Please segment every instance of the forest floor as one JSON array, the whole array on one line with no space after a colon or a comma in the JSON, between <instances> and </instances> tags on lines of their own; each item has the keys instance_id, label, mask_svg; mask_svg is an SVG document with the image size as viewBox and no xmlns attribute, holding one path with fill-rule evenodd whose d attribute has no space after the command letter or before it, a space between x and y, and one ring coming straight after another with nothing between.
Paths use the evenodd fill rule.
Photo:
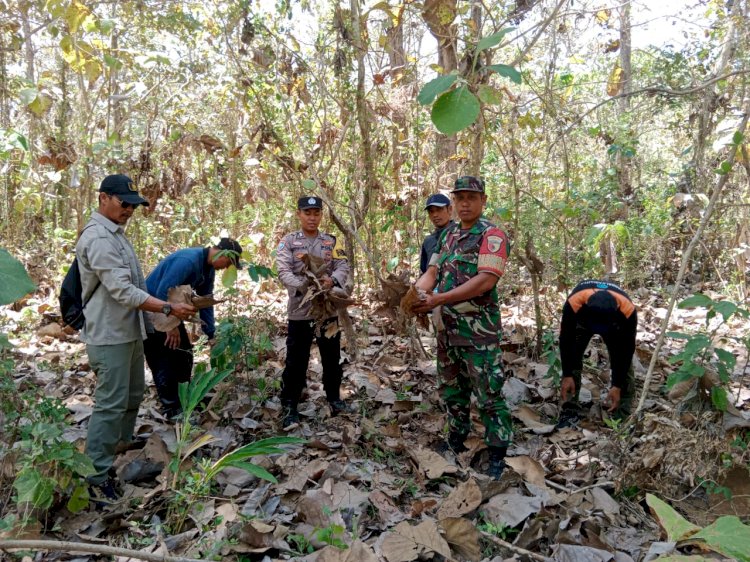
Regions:
<instances>
[{"instance_id":1,"label":"forest floor","mask_svg":"<svg viewBox=\"0 0 750 562\"><path fill-rule=\"evenodd\" d=\"M137 435L146 441L145 447L120 454L115 464L126 498L103 509L87 508L73 515L61 503L38 515L39 522L0 534L0 538L52 539L117 546L145 553L219 560L411 561L416 559L601 561L662 560L750 560L748 528L733 519L732 540L703 540L695 532L725 515L737 515L745 522L750 512L749 458L750 392L746 384L747 350L722 336L749 332L746 321L731 321L714 335L738 360L729 390L731 406L725 414L712 409L699 386L680 396L664 393L665 377L677 367L667 362L683 342L672 338L662 351L643 411L628 425L603 420L600 399L608 388L606 350L595 337L585 364L582 400L590 405L589 415L574 428L556 429L559 396L546 358L530 359L535 334L532 296L516 295L503 306L505 393L513 413L515 435L502 479L496 483L483 474L487 459L477 415L467 453L439 455L435 450L445 437L446 417L436 390L435 341L429 330L418 329L419 339L428 356L421 356L415 339L394 331L392 321L374 314L375 305L350 307L358 344L358 358L345 349L343 395L358 408L358 414L330 417L320 381L321 367L315 348L311 358L306 401L301 404L301 425L286 434L306 439L305 445L288 446L284 453L248 459L272 473L279 482L269 483L242 469L230 467L219 473L208 491L186 477L175 486L167 468L176 449L176 428L159 414L151 381L138 418ZM257 439L280 435L278 389L285 356L285 295L254 291L238 297L254 303L243 345L252 355L237 358L235 374L213 389L197 418L191 441L200 440L180 469L187 476L201 464ZM20 392L33 387L61 400L69 412L64 438L82 450L96 382L79 339L44 319L57 307L52 297L26 300L24 307L6 308L1 316L14 347L16 389ZM660 297L647 291L634 295L640 320L635 368L640 391L666 305ZM705 311L674 310L672 329L690 332L705 328ZM12 512L13 462L2 461L1 516ZM31 555L25 560L91 560L108 558L68 550ZM561 308L563 294L544 297L548 318ZM660 498L693 524L688 532L675 532L677 516ZM218 307L217 319L226 318L240 306ZM147 477L149 462L165 468ZM207 361L207 348L201 348L195 359ZM247 368L262 350L261 365Z\"/></svg>"}]
</instances>

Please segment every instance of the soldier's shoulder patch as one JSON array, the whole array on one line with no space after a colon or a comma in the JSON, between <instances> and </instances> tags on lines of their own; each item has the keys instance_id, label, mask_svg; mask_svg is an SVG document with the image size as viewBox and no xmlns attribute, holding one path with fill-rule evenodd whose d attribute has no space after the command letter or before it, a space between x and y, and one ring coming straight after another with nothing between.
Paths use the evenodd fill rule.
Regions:
<instances>
[{"instance_id":1,"label":"soldier's shoulder patch","mask_svg":"<svg viewBox=\"0 0 750 562\"><path fill-rule=\"evenodd\" d=\"M487 245L488 249L491 253L495 253L499 251L502 247L504 239L498 235L494 234L487 237Z\"/></svg>"}]
</instances>

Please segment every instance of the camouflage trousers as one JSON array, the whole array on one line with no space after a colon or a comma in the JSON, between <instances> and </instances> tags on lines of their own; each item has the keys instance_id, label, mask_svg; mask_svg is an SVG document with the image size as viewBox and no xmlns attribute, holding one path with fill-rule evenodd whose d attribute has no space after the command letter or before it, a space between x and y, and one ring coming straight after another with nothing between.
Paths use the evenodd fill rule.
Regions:
<instances>
[{"instance_id":1,"label":"camouflage trousers","mask_svg":"<svg viewBox=\"0 0 750 562\"><path fill-rule=\"evenodd\" d=\"M489 447L507 447L512 439L512 425L510 412L505 402L502 390L504 380L501 357L502 352L498 344L467 346L449 346L444 338L439 337L437 366L440 395L448 410L451 431L465 436L471 431L470 408L472 390L476 397L481 420L485 428L484 440Z\"/></svg>"}]
</instances>

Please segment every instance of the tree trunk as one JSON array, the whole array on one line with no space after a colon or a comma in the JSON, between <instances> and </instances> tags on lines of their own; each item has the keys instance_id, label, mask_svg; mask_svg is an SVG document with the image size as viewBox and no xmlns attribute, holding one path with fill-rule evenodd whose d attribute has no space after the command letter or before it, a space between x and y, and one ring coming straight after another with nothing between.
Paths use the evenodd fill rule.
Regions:
<instances>
[{"instance_id":1,"label":"tree trunk","mask_svg":"<svg viewBox=\"0 0 750 562\"><path fill-rule=\"evenodd\" d=\"M426 0L422 15L431 33L438 42L438 64L442 69L442 74L448 74L458 68L457 39L457 26L453 24L442 24L443 21L454 21L457 11L456 0ZM436 188L445 187L457 174L457 139L456 135L447 136L436 131L434 161L434 168L436 172Z\"/></svg>"},{"instance_id":2,"label":"tree trunk","mask_svg":"<svg viewBox=\"0 0 750 562\"><path fill-rule=\"evenodd\" d=\"M619 121L624 130L622 134L623 138L630 139L632 135L630 123L630 99L628 95L632 89L631 40L630 2L624 2L620 8L620 67L622 71L620 93L624 95L618 99L618 115ZM618 179L619 183L619 193L623 206L619 214L621 219L628 219L629 209L633 202L633 189L631 177L632 157L624 156L621 149L617 154L617 166L619 173Z\"/></svg>"}]
</instances>

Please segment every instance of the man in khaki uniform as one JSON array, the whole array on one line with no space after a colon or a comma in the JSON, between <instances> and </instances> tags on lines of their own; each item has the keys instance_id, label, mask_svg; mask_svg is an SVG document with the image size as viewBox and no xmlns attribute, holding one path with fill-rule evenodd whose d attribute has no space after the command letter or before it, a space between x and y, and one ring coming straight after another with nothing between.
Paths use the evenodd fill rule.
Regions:
<instances>
[{"instance_id":1,"label":"man in khaki uniform","mask_svg":"<svg viewBox=\"0 0 750 562\"><path fill-rule=\"evenodd\" d=\"M123 228L138 206L150 204L138 194L131 179L127 175L108 175L101 183L98 199L99 205L84 228L76 246L81 280L85 322L79 338L85 343L90 364L97 377L94 409L88 424L86 453L92 460L96 473L89 478L94 494L113 500L118 496L114 481L107 475L114 462L116 445L121 441L128 443L132 440L138 411L144 392L144 358L143 341L147 335L147 321L142 311L162 312L186 320L197 311L192 305L167 303L148 294L140 264Z\"/></svg>"},{"instance_id":2,"label":"man in khaki uniform","mask_svg":"<svg viewBox=\"0 0 750 562\"><path fill-rule=\"evenodd\" d=\"M277 267L279 278L288 291L288 328L286 366L282 376L281 400L283 408L283 427L288 428L299 422L297 407L306 384L306 376L313 336L317 342L323 366L323 385L332 416L351 410L340 398L340 386L342 378L342 369L340 363L340 332L330 338L325 336L327 326L338 321L335 317L326 320L319 334L315 333L315 322L311 315L312 302L302 303L310 281L304 274L305 266L303 259L306 254L324 259L327 264L326 273L320 280L324 290L336 286L346 288L350 269L346 255L334 236L320 231L319 226L322 219L322 201L319 197L307 196L299 199L297 214L302 229L284 236L277 249Z\"/></svg>"}]
</instances>

